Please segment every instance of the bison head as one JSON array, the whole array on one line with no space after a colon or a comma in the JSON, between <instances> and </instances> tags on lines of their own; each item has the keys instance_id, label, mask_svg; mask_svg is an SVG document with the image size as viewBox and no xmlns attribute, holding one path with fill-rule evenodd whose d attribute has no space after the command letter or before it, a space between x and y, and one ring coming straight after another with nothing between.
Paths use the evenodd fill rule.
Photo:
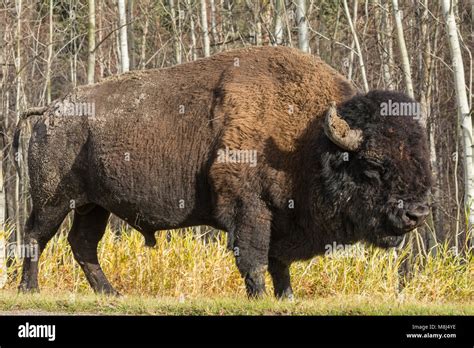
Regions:
<instances>
[{"instance_id":1,"label":"bison head","mask_svg":"<svg viewBox=\"0 0 474 348\"><path fill-rule=\"evenodd\" d=\"M324 122L324 130L327 145L322 156L322 184L325 203L333 206L333 215L340 223L337 229L342 231L346 240L364 240L381 247L391 247L399 244L404 234L422 225L429 212L428 198L431 182L428 145L425 130L419 122L420 113L419 104L402 93L383 91L374 91L364 95L358 95L338 106L334 104L329 107Z\"/></svg>"}]
</instances>

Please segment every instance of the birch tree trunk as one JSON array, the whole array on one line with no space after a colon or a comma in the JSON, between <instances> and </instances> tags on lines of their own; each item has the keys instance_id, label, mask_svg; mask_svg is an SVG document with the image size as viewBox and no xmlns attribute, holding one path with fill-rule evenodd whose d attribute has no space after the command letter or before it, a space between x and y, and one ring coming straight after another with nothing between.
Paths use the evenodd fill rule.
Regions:
<instances>
[{"instance_id":1,"label":"birch tree trunk","mask_svg":"<svg viewBox=\"0 0 474 348\"><path fill-rule=\"evenodd\" d=\"M235 38L237 36L236 33L236 29L234 23L232 11L233 11L233 4L231 0L227 0L225 1L226 7L226 15L225 17L228 29L227 31L230 32L231 38ZM223 40L226 41L226 40L227 39Z\"/></svg>"},{"instance_id":2,"label":"birch tree trunk","mask_svg":"<svg viewBox=\"0 0 474 348\"><path fill-rule=\"evenodd\" d=\"M474 171L472 157L472 126L469 103L467 95L462 54L457 31L457 27L453 10L452 2L449 0L442 0L442 6L443 14L445 19L447 32L449 40L450 51L452 59L453 72L458 110L459 123L461 127L464 150L464 168L465 210L469 213L468 226L468 231L474 221L474 215L472 212L474 193L473 181L474 177ZM474 242L474 238L471 233L471 246Z\"/></svg>"},{"instance_id":3,"label":"birch tree trunk","mask_svg":"<svg viewBox=\"0 0 474 348\"><path fill-rule=\"evenodd\" d=\"M77 46L76 33L74 27L74 23L76 20L75 13L71 3L69 9L69 13L70 39L71 45L73 49L73 54L70 55L70 61L69 59L70 67L70 73L71 83L74 88L77 84Z\"/></svg>"},{"instance_id":4,"label":"birch tree trunk","mask_svg":"<svg viewBox=\"0 0 474 348\"><path fill-rule=\"evenodd\" d=\"M354 60L354 54L355 44L355 40L353 40L351 44L351 49L349 59L348 79L351 80L352 80L352 76ZM358 5L358 0L354 0L353 11L354 11L353 16L353 25L356 25L357 21Z\"/></svg>"},{"instance_id":5,"label":"birch tree trunk","mask_svg":"<svg viewBox=\"0 0 474 348\"><path fill-rule=\"evenodd\" d=\"M16 0L17 21L16 44L16 54L15 65L17 77L16 90L16 121L18 122L20 118L21 107L20 105L21 101L22 85L21 62L21 45L22 35L21 28L22 6L22 0ZM15 230L15 237L18 247L21 243L22 230L21 230L20 207L20 178L17 172L16 174L15 183ZM15 156L14 160L20 161L21 156L18 155L21 153L21 140L19 143L18 153L12 154ZM20 169L23 163L19 162Z\"/></svg>"},{"instance_id":6,"label":"birch tree trunk","mask_svg":"<svg viewBox=\"0 0 474 348\"><path fill-rule=\"evenodd\" d=\"M471 0L471 25L474 26L474 0Z\"/></svg>"},{"instance_id":7,"label":"birch tree trunk","mask_svg":"<svg viewBox=\"0 0 474 348\"><path fill-rule=\"evenodd\" d=\"M257 2L253 9L254 14L255 30L255 43L257 46L261 46L263 42L262 37L262 29L261 16L260 18L261 12L261 4Z\"/></svg>"},{"instance_id":8,"label":"birch tree trunk","mask_svg":"<svg viewBox=\"0 0 474 348\"><path fill-rule=\"evenodd\" d=\"M219 41L217 32L216 15L216 9L215 2L214 0L210 0L211 14L211 31L214 44L215 44Z\"/></svg>"},{"instance_id":9,"label":"birch tree trunk","mask_svg":"<svg viewBox=\"0 0 474 348\"><path fill-rule=\"evenodd\" d=\"M181 64L182 62L181 47L180 32L177 27L177 22L176 9L174 0L169 0L170 11L171 15L172 26L173 36L174 48L175 58L176 64ZM179 16L179 11L178 14Z\"/></svg>"},{"instance_id":10,"label":"birch tree trunk","mask_svg":"<svg viewBox=\"0 0 474 348\"><path fill-rule=\"evenodd\" d=\"M205 57L209 57L210 55L210 43L208 27L207 16L207 5L205 0L200 0L201 10L201 24L203 39L203 52Z\"/></svg>"},{"instance_id":11,"label":"birch tree trunk","mask_svg":"<svg viewBox=\"0 0 474 348\"><path fill-rule=\"evenodd\" d=\"M148 14L145 14L145 22L143 28L143 32L141 42L140 63L140 69L145 69L146 63L146 45L148 32L149 24L149 18ZM140 8L143 11L142 3ZM149 4L147 4L147 9L149 8Z\"/></svg>"},{"instance_id":12,"label":"birch tree trunk","mask_svg":"<svg viewBox=\"0 0 474 348\"><path fill-rule=\"evenodd\" d=\"M181 2L178 0L177 3L177 35L179 52L180 58L182 63L182 52L183 48L182 35L183 28L182 27L182 23L184 18L184 14L185 12L181 10Z\"/></svg>"},{"instance_id":13,"label":"birch tree trunk","mask_svg":"<svg viewBox=\"0 0 474 348\"><path fill-rule=\"evenodd\" d=\"M357 34L353 25L349 9L347 2L347 0L343 0L343 3L345 12L353 37L355 45L359 59L359 64L361 72L363 82L363 86L366 93L367 92L369 91L369 87L366 75L366 71L362 53L357 35Z\"/></svg>"},{"instance_id":14,"label":"birch tree trunk","mask_svg":"<svg viewBox=\"0 0 474 348\"><path fill-rule=\"evenodd\" d=\"M283 23L282 16L284 8L283 0L275 0L275 14L274 35L274 41L275 45L281 45L283 42Z\"/></svg>"},{"instance_id":15,"label":"birch tree trunk","mask_svg":"<svg viewBox=\"0 0 474 348\"><path fill-rule=\"evenodd\" d=\"M392 0L394 16L395 20L395 24L397 32L398 43L401 57L402 59L402 66L407 93L411 98L414 98L414 92L410 66L404 35L402 22L401 13L398 6L398 0Z\"/></svg>"},{"instance_id":16,"label":"birch tree trunk","mask_svg":"<svg viewBox=\"0 0 474 348\"><path fill-rule=\"evenodd\" d=\"M127 32L128 44L130 59L129 67L131 70L135 69L136 65L135 43L133 26L134 20L134 15L133 11L134 5L134 0L127 0L127 10L129 25L127 25Z\"/></svg>"},{"instance_id":17,"label":"birch tree trunk","mask_svg":"<svg viewBox=\"0 0 474 348\"><path fill-rule=\"evenodd\" d=\"M51 104L51 92L52 94L51 87L52 89L51 82L51 70L53 50L53 0L50 0L49 5L49 36L48 49L47 68L46 79L47 91L46 96L47 94L47 104Z\"/></svg>"},{"instance_id":18,"label":"birch tree trunk","mask_svg":"<svg viewBox=\"0 0 474 348\"><path fill-rule=\"evenodd\" d=\"M381 12L381 20L380 31L377 31L377 34L380 39L380 42L384 44L382 51L382 63L383 73L385 88L392 90L394 89L392 68L393 70L393 52L392 35L391 37L392 29L392 24L390 16L386 15L389 13L389 2L383 2L380 4Z\"/></svg>"},{"instance_id":19,"label":"birch tree trunk","mask_svg":"<svg viewBox=\"0 0 474 348\"><path fill-rule=\"evenodd\" d=\"M120 42L120 30L116 33L114 33L115 45L114 49L115 47L116 53L115 51L116 56L114 57L116 62L116 66L117 74L121 73L122 71L122 60ZM111 52L109 52L109 61L108 66L109 64L109 69L113 66L110 55L111 55Z\"/></svg>"},{"instance_id":20,"label":"birch tree trunk","mask_svg":"<svg viewBox=\"0 0 474 348\"><path fill-rule=\"evenodd\" d=\"M99 68L99 78L103 78L104 76L105 69L104 56L103 52L102 45L98 45L100 46L97 48ZM98 8L98 41L102 43L102 36L103 38L102 31L103 26L102 24L103 22L102 17L103 19L102 12L102 1L99 1Z\"/></svg>"},{"instance_id":21,"label":"birch tree trunk","mask_svg":"<svg viewBox=\"0 0 474 348\"><path fill-rule=\"evenodd\" d=\"M308 25L306 15L306 0L298 0L296 6L296 19L298 27L298 44L301 51L309 53Z\"/></svg>"},{"instance_id":22,"label":"birch tree trunk","mask_svg":"<svg viewBox=\"0 0 474 348\"><path fill-rule=\"evenodd\" d=\"M127 25L126 15L125 0L118 0L119 23L120 29L119 34L120 46L121 68L122 73L129 71L129 55L128 51L127 32Z\"/></svg>"},{"instance_id":23,"label":"birch tree trunk","mask_svg":"<svg viewBox=\"0 0 474 348\"><path fill-rule=\"evenodd\" d=\"M89 3L89 11L88 34L88 55L87 78L87 84L93 84L95 79L95 32L96 28L95 23L95 0L89 0L88 5Z\"/></svg>"},{"instance_id":24,"label":"birch tree trunk","mask_svg":"<svg viewBox=\"0 0 474 348\"><path fill-rule=\"evenodd\" d=\"M430 36L430 28L428 18L429 11L428 6L428 0L423 0L423 3L419 2L417 5L419 11L420 23L421 44L424 49L419 51L419 65L418 70L422 73L420 77L420 101L422 116L420 120L423 125L428 131L429 135L430 153L432 176L434 184L432 189L433 203L431 213L432 231L428 228L423 228L423 233L426 240L427 250L434 255L436 254L437 245L436 232L442 228L440 223L440 216L438 206L440 201L439 178L437 167L437 158L435 142L436 138L434 132L435 131L431 113L432 105L432 74L433 69L432 48ZM433 36L435 41L437 39L438 25L434 29L435 32Z\"/></svg>"},{"instance_id":25,"label":"birch tree trunk","mask_svg":"<svg viewBox=\"0 0 474 348\"><path fill-rule=\"evenodd\" d=\"M191 45L190 50L191 48L191 56L193 61L197 59L196 46L196 37L195 26L193 9L191 5L191 0L187 0L186 3L188 11L190 18L190 27Z\"/></svg>"}]
</instances>

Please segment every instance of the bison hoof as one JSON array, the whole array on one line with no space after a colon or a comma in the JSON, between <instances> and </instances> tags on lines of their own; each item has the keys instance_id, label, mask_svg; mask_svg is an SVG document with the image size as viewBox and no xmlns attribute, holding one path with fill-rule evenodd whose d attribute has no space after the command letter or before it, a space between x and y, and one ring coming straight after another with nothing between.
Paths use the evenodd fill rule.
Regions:
<instances>
[{"instance_id":1,"label":"bison hoof","mask_svg":"<svg viewBox=\"0 0 474 348\"><path fill-rule=\"evenodd\" d=\"M245 283L248 297L253 299L262 297L265 293L265 286L264 275L259 273L257 274L250 274L245 277Z\"/></svg>"},{"instance_id":2,"label":"bison hoof","mask_svg":"<svg viewBox=\"0 0 474 348\"><path fill-rule=\"evenodd\" d=\"M293 302L295 299L294 295L290 287L286 289L278 292L276 290L275 293L275 297L280 300L287 300Z\"/></svg>"},{"instance_id":3,"label":"bison hoof","mask_svg":"<svg viewBox=\"0 0 474 348\"><path fill-rule=\"evenodd\" d=\"M249 299L257 299L262 298L265 294L265 289L257 288L252 288L247 285L246 287L247 291L247 295Z\"/></svg>"},{"instance_id":4,"label":"bison hoof","mask_svg":"<svg viewBox=\"0 0 474 348\"><path fill-rule=\"evenodd\" d=\"M278 300L283 300L294 301L294 295L291 287L286 287L282 289L275 289L275 291L274 293L276 298L280 299Z\"/></svg>"},{"instance_id":5,"label":"bison hoof","mask_svg":"<svg viewBox=\"0 0 474 348\"><path fill-rule=\"evenodd\" d=\"M114 296L118 297L122 296L121 293L116 290L111 286L105 286L97 290L96 293L102 295L110 296Z\"/></svg>"},{"instance_id":6,"label":"bison hoof","mask_svg":"<svg viewBox=\"0 0 474 348\"><path fill-rule=\"evenodd\" d=\"M103 294L109 295L107 296L121 297L122 295L121 293L113 289L114 290L106 292Z\"/></svg>"},{"instance_id":7,"label":"bison hoof","mask_svg":"<svg viewBox=\"0 0 474 348\"><path fill-rule=\"evenodd\" d=\"M23 294L32 293L39 293L40 291L38 286L31 286L22 283L22 284L19 285L18 290L19 293L25 293Z\"/></svg>"}]
</instances>

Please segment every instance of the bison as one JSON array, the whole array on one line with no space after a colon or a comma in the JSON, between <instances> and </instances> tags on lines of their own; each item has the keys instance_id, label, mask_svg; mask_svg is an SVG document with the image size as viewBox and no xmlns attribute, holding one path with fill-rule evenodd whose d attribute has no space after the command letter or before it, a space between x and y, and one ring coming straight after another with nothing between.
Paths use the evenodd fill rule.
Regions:
<instances>
[{"instance_id":1,"label":"bison","mask_svg":"<svg viewBox=\"0 0 474 348\"><path fill-rule=\"evenodd\" d=\"M112 212L142 233L147 246L155 245L154 231L201 225L207 225L227 232L229 242L250 298L265 293L264 274L267 269L273 280L275 296L282 298L292 298L289 267L293 261L307 259L325 252L325 246L363 241L385 248L398 245L404 234L421 225L428 213L428 194L431 184L427 141L424 129L416 117L382 113L383 106L415 102L400 92L380 91L358 94L347 80L319 58L285 47L251 47L227 52L170 68L131 72L108 78L97 84L79 87L45 108L27 113L35 115L28 151L28 167L31 187L32 211L25 226L25 241L31 247L37 247L40 253L55 234L69 211L74 210L74 220L68 238L75 258L82 268L92 288L97 292L116 294L98 263L97 246L104 233L109 216ZM38 261L27 258L24 262L20 290L38 290Z\"/></svg>"}]
</instances>

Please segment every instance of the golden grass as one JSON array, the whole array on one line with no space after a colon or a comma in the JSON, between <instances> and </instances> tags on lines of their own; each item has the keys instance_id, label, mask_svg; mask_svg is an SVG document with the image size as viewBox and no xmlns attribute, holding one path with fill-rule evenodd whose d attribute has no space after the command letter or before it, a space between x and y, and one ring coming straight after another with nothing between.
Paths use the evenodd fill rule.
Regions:
<instances>
[{"instance_id":1,"label":"golden grass","mask_svg":"<svg viewBox=\"0 0 474 348\"><path fill-rule=\"evenodd\" d=\"M99 246L98 252L103 269L114 287L124 295L182 299L207 298L211 299L234 298L245 299L244 287L232 255L226 248L225 235L210 241L199 238L189 230L170 232L168 240L165 232L157 235L157 245L153 248L144 247L143 237L137 231L126 231L118 241L108 230ZM397 258L393 252L369 247L357 253L357 257L332 256L315 258L310 261L294 263L291 269L293 287L297 298L308 301L321 298L346 297L378 298L389 303L393 301L420 301L424 303L465 303L472 304L474 297L474 264L472 255L454 255L443 245L436 257L415 258L415 271L400 294L398 290L399 278L397 269L404 256ZM40 260L40 287L46 292L70 292L85 295L92 293L83 273L73 257L65 233L60 233L49 243ZM18 260L8 268L9 280L6 289L12 290L17 287L22 261ZM268 290L272 292L270 279L267 275Z\"/></svg>"}]
</instances>

